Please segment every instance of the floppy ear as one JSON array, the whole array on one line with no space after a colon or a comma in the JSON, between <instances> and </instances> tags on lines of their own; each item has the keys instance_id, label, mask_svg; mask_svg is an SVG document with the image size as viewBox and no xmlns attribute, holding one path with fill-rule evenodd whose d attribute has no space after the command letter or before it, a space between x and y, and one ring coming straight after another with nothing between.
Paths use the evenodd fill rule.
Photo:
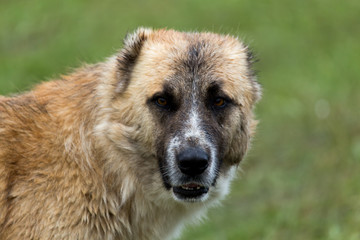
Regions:
<instances>
[{"instance_id":1,"label":"floppy ear","mask_svg":"<svg viewBox=\"0 0 360 240\"><path fill-rule=\"evenodd\" d=\"M118 81L116 89L117 93L123 92L127 87L130 80L132 71L140 54L142 47L144 43L152 33L152 29L146 28L139 28L133 33L127 34L124 40L124 45L117 58L117 75Z\"/></svg>"},{"instance_id":2,"label":"floppy ear","mask_svg":"<svg viewBox=\"0 0 360 240\"><path fill-rule=\"evenodd\" d=\"M253 103L255 103L261 99L262 93L262 88L259 82L257 81L256 72L254 69L254 63L258 62L259 61L255 56L251 49L250 50L249 46L246 46L247 64L248 65L249 77L251 82L253 93Z\"/></svg>"}]
</instances>

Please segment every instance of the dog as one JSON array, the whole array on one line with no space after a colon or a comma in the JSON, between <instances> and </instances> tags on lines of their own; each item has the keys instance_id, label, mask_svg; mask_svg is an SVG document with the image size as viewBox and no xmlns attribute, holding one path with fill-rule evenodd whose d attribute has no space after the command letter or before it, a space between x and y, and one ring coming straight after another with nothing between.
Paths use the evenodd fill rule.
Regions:
<instances>
[{"instance_id":1,"label":"dog","mask_svg":"<svg viewBox=\"0 0 360 240\"><path fill-rule=\"evenodd\" d=\"M0 97L0 239L168 239L179 236L184 224L200 219L209 207L217 204L229 191L229 185L248 149L257 124L253 112L254 105L261 98L261 88L252 69L253 58L249 48L235 37L204 32L180 32L173 30L140 28L126 36L122 50L102 63L84 66L56 80L43 83L26 93L9 97Z\"/></svg>"}]
</instances>

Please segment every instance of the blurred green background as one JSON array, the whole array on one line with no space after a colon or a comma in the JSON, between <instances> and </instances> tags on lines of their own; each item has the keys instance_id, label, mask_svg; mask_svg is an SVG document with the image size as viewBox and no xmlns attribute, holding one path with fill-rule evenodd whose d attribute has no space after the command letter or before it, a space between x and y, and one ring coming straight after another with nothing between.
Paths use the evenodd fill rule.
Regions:
<instances>
[{"instance_id":1,"label":"blurred green background","mask_svg":"<svg viewBox=\"0 0 360 240\"><path fill-rule=\"evenodd\" d=\"M121 45L125 33L141 26L174 28L178 30L205 30L223 33L229 33L239 36L252 46L260 60L256 67L259 72L259 80L264 88L264 95L256 110L261 123L252 149L243 165L243 172L232 186L232 191L221 208L212 209L203 224L188 227L182 236L181 240L206 239L262 239L266 240L293 239L348 239L353 240L360 239L360 125L359 120L360 86L360 0L339 1L325 0L300 1L232 0L215 1L185 0L152 1L138 0L127 1L111 0L66 0L60 1L38 0L0 0L0 94L8 94L26 90L36 83L53 78L87 62L91 63L101 61L115 52Z\"/></svg>"}]
</instances>

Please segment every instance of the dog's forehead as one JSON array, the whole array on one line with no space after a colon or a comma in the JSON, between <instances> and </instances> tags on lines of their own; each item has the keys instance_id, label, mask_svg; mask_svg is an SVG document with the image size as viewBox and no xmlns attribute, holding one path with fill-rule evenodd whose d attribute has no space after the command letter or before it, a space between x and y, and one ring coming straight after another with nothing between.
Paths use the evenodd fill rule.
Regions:
<instances>
[{"instance_id":1,"label":"dog's forehead","mask_svg":"<svg viewBox=\"0 0 360 240\"><path fill-rule=\"evenodd\" d=\"M191 90L188 86L193 86L195 81L198 89L205 91L216 82L221 86L223 91L230 97L240 102L247 101L242 97L251 97L251 84L249 80L250 70L248 67L246 47L239 41L231 37L214 34L200 34L176 33L174 36L158 38L154 37L144 44L139 60L138 65L135 69L139 78L147 83L146 95L150 98L154 93L163 91L165 85L172 85L174 90L183 91Z\"/></svg>"}]
</instances>

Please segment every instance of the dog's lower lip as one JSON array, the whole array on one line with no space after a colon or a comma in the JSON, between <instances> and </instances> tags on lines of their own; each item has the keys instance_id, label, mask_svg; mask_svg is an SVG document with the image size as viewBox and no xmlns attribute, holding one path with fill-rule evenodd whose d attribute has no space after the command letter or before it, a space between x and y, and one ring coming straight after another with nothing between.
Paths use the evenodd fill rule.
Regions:
<instances>
[{"instance_id":1,"label":"dog's lower lip","mask_svg":"<svg viewBox=\"0 0 360 240\"><path fill-rule=\"evenodd\" d=\"M189 183L191 184L186 184L179 186L173 187L173 191L174 193L182 198L195 198L199 197L204 194L206 194L209 190L209 188L195 183Z\"/></svg>"}]
</instances>

